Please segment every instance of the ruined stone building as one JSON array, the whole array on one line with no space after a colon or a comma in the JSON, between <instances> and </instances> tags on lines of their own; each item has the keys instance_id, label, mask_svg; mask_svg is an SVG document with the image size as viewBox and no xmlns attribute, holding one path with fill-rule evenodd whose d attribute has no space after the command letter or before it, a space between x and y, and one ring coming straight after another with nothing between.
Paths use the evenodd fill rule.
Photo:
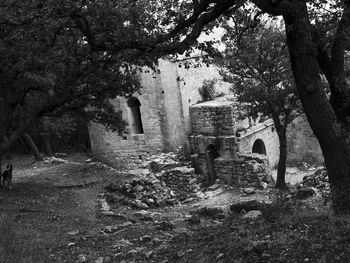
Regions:
<instances>
[{"instance_id":1,"label":"ruined stone building","mask_svg":"<svg viewBox=\"0 0 350 263\"><path fill-rule=\"evenodd\" d=\"M278 137L271 119L251 125L245 120L239 119L239 105L229 96L203 102L198 90L204 80L218 79L215 90L219 94L230 94L230 84L220 81L220 75L217 67L192 59L172 61L168 60L159 60L158 71L145 70L140 76L142 87L140 91L128 98L116 98L113 102L116 108L122 110L124 119L128 122L128 136L120 137L117 133L107 132L104 127L98 124L91 124L89 130L92 150L95 157L116 167L134 168L153 154L165 151L174 151L181 146L192 156L198 170L205 175L211 181L218 177L235 184L247 184L239 178L243 174L258 170L262 173L267 171L268 167L276 166L278 161L279 149ZM262 154L262 156L252 155L252 153Z\"/></svg>"}]
</instances>

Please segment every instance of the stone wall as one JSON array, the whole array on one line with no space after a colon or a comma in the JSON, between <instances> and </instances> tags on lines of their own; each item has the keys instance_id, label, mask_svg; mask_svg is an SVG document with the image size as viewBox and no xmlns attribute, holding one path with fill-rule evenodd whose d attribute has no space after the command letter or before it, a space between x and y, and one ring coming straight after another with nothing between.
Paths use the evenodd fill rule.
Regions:
<instances>
[{"instance_id":1,"label":"stone wall","mask_svg":"<svg viewBox=\"0 0 350 263\"><path fill-rule=\"evenodd\" d=\"M252 153L253 146L255 142L259 139L263 141L266 149L266 155L268 158L271 167L276 167L278 163L279 157L279 142L277 133L276 133L274 125L272 120L268 120L258 124L242 132L239 132L238 135L239 137L237 138L238 150L241 153L248 154Z\"/></svg>"},{"instance_id":2,"label":"stone wall","mask_svg":"<svg viewBox=\"0 0 350 263\"><path fill-rule=\"evenodd\" d=\"M234 107L232 102L224 102L208 101L190 107L190 115L192 127L192 134L212 135L216 136L223 135L231 135L235 133L235 124Z\"/></svg>"},{"instance_id":3,"label":"stone wall","mask_svg":"<svg viewBox=\"0 0 350 263\"><path fill-rule=\"evenodd\" d=\"M230 185L244 187L267 188L265 187L273 182L273 181L269 164L267 156L256 154L251 155L239 155L239 157L235 159L216 158L214 162L216 174L217 174L218 178Z\"/></svg>"}]
</instances>

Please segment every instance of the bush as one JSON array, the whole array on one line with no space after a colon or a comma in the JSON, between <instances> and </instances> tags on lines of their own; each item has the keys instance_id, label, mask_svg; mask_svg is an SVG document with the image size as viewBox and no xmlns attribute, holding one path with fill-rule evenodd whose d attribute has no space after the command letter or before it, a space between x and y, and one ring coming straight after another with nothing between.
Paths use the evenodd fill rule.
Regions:
<instances>
[{"instance_id":1,"label":"bush","mask_svg":"<svg viewBox=\"0 0 350 263\"><path fill-rule=\"evenodd\" d=\"M216 94L215 85L217 81L216 79L211 79L213 80L204 80L202 85L203 86L198 89L200 94L201 95L203 100L206 101L213 100Z\"/></svg>"}]
</instances>

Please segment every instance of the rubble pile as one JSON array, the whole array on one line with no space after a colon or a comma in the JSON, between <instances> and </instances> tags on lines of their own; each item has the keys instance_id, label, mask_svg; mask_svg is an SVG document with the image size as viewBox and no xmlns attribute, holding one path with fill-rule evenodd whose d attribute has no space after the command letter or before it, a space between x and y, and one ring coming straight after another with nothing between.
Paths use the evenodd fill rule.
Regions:
<instances>
[{"instance_id":1,"label":"rubble pile","mask_svg":"<svg viewBox=\"0 0 350 263\"><path fill-rule=\"evenodd\" d=\"M181 155L174 153L162 153L155 156L151 156L148 161L142 163L140 169L128 171L135 177L121 184L114 183L105 187L109 192L105 194L108 202L125 204L135 208L144 209L159 207L159 206L174 205L185 200L199 196L200 182L200 175L195 174L194 168L188 167L189 163L181 159Z\"/></svg>"},{"instance_id":2,"label":"rubble pile","mask_svg":"<svg viewBox=\"0 0 350 263\"><path fill-rule=\"evenodd\" d=\"M186 160L186 156L185 156L181 147L179 147L176 153L172 152L166 153L161 153L157 155L153 155L148 158L149 159L141 163L140 168L149 169L150 171L155 173L160 172L164 170L168 170L177 167L186 166L190 166L191 162Z\"/></svg>"},{"instance_id":3,"label":"rubble pile","mask_svg":"<svg viewBox=\"0 0 350 263\"><path fill-rule=\"evenodd\" d=\"M109 192L105 194L107 201L113 203L119 203L133 207L143 209L152 208L167 205L174 205L178 203L177 199L175 199L176 196L174 192L162 182L153 175L149 175L148 177L139 178L135 178L128 181L120 185L113 183L105 187Z\"/></svg>"},{"instance_id":4,"label":"rubble pile","mask_svg":"<svg viewBox=\"0 0 350 263\"><path fill-rule=\"evenodd\" d=\"M315 173L308 175L304 176L304 177L301 183L302 186L311 187L313 187L321 191L330 191L330 186L326 168L323 167L316 170Z\"/></svg>"}]
</instances>

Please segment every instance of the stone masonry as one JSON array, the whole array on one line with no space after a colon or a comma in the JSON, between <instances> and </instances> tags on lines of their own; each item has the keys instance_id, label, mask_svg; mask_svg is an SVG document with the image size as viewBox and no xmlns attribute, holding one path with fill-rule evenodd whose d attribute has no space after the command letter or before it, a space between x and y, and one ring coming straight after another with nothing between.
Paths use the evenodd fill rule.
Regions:
<instances>
[{"instance_id":1,"label":"stone masonry","mask_svg":"<svg viewBox=\"0 0 350 263\"><path fill-rule=\"evenodd\" d=\"M217 177L218 178L231 185L246 187L252 186L257 188L266 187L267 184L272 183L271 170L271 162L276 161L276 156L266 156L267 152L275 153L278 146L278 139L271 120L263 122L239 132L238 133L237 128L242 126L238 117L238 108L232 100L227 100L221 99L200 103L190 108L190 116L192 124L192 133L190 137L190 144L195 165L199 172L205 175L209 183L213 183ZM255 141L260 141L261 152L253 154ZM259 150L259 146L254 148ZM268 143L266 146L264 142Z\"/></svg>"}]
</instances>

